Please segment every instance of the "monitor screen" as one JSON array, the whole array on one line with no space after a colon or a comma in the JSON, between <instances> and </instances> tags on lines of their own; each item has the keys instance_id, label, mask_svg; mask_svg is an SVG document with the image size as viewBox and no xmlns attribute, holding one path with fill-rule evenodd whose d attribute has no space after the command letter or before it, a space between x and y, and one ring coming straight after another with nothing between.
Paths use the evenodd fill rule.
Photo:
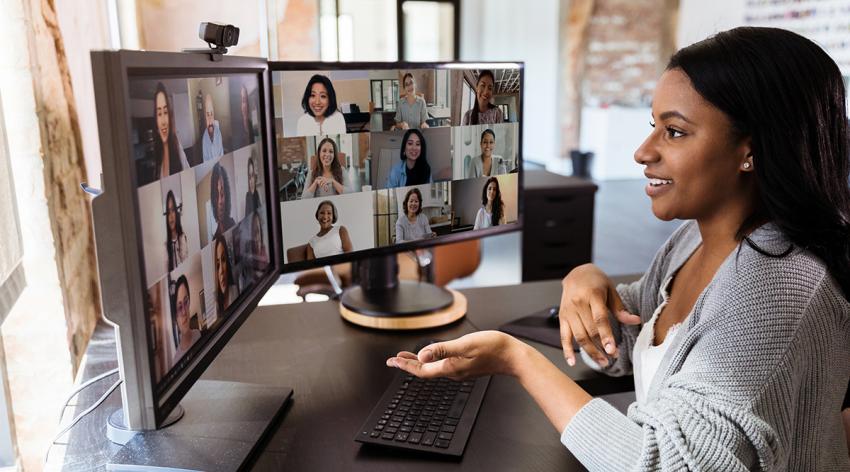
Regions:
<instances>
[{"instance_id":1,"label":"monitor screen","mask_svg":"<svg viewBox=\"0 0 850 472\"><path fill-rule=\"evenodd\" d=\"M519 228L521 149L521 112L522 68L520 64L337 64L271 63L282 242L283 271L510 231Z\"/></svg>"},{"instance_id":2,"label":"monitor screen","mask_svg":"<svg viewBox=\"0 0 850 472\"><path fill-rule=\"evenodd\" d=\"M274 267L269 258L270 250L265 147L263 143L264 115L260 73L182 76L133 75L131 70L128 82L131 154L142 261L144 304L148 319L150 367L154 396L160 398L179 381L179 375L228 318L232 316L240 298L252 291Z\"/></svg>"}]
</instances>

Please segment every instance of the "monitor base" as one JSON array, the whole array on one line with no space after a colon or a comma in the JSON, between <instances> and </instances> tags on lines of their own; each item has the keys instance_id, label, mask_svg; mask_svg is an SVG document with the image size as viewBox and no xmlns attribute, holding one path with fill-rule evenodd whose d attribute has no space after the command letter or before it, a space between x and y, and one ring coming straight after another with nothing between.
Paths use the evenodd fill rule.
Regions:
<instances>
[{"instance_id":1,"label":"monitor base","mask_svg":"<svg viewBox=\"0 0 850 472\"><path fill-rule=\"evenodd\" d=\"M125 428L120 436L130 438L109 460L106 470L172 470L189 471L240 470L250 464L274 428L292 395L292 389L239 382L211 380L198 380L181 401L186 407L186 413L169 426L158 430L142 431L129 431ZM123 428L123 412L119 410L110 416L107 429Z\"/></svg>"},{"instance_id":2,"label":"monitor base","mask_svg":"<svg viewBox=\"0 0 850 472\"><path fill-rule=\"evenodd\" d=\"M467 298L456 290L446 289L427 283L400 281L397 289L392 289L392 293L378 298L366 296L363 289L357 285L343 293L339 307L341 316L346 320L357 325L370 328L386 330L409 330L439 327L455 322L464 316L467 310ZM382 306L378 302L382 299L388 299L393 302ZM427 307L429 300L432 304L430 311Z\"/></svg>"}]
</instances>

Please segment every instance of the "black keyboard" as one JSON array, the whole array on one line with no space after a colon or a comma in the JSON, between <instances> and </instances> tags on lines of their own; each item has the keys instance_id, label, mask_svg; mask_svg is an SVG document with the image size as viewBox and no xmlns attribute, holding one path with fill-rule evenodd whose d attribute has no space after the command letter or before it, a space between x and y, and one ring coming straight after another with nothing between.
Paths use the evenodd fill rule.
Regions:
<instances>
[{"instance_id":1,"label":"black keyboard","mask_svg":"<svg viewBox=\"0 0 850 472\"><path fill-rule=\"evenodd\" d=\"M453 381L446 378L432 379L420 379L400 370L362 427L355 440L359 442L458 457L462 456L490 380L489 376L467 381Z\"/></svg>"}]
</instances>

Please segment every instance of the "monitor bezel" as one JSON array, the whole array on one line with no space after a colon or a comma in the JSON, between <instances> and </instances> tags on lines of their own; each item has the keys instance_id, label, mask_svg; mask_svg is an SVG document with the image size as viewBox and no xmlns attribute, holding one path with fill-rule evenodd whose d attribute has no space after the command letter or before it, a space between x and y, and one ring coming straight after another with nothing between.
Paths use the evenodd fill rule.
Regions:
<instances>
[{"instance_id":1,"label":"monitor bezel","mask_svg":"<svg viewBox=\"0 0 850 472\"><path fill-rule=\"evenodd\" d=\"M388 62L374 62L268 61L270 83L274 83L273 74L277 72L344 70L392 70L415 69L441 69L454 70L518 68L520 75L520 87L519 96L520 118L516 123L518 127L517 176L517 221L510 225L500 225L486 229L472 230L420 240L370 248L318 259L288 263L284 262L284 251L281 246L280 260L281 274L288 273L375 257L387 256L402 252L428 248L440 245L455 243L514 232L523 230L524 215L523 122L525 113L521 110L524 105L524 61L500 61L496 62L474 61L412 62L408 61ZM271 129L275 139L273 146L275 164L277 161L276 129ZM272 121L276 117L274 100L272 96ZM282 202L277 198L279 214ZM441 181L450 184L456 180ZM382 189L373 188L370 192Z\"/></svg>"},{"instance_id":2,"label":"monitor bezel","mask_svg":"<svg viewBox=\"0 0 850 472\"><path fill-rule=\"evenodd\" d=\"M95 90L102 95L97 101L102 153L111 152L114 157L110 165L104 165L104 194L96 198L116 198L118 203L120 229L106 234L119 233L124 245L123 264L129 313L117 313L114 318L105 310L104 316L119 327L135 334L130 337L118 330L119 356L122 371L125 419L131 429L158 429L189 390L228 342L257 305L260 299L277 280L280 272L281 244L279 206L270 204L277 201L277 178L271 102L271 82L266 59L230 56L220 57L221 61L213 61L209 54L133 51L96 51L92 53L93 67L102 67L105 76L97 80ZM263 151L272 156L264 167L266 187L270 266L266 274L256 282L253 290L241 294L229 308L230 314L206 340L203 346L193 347L194 355L163 391L158 393L154 372L154 361L144 300L146 285L139 210L137 178L131 151L132 122L130 114L130 81L148 76L166 78L193 78L209 76L232 76L243 74L257 75L261 110L261 136ZM132 351L121 347L121 343L132 343ZM102 268L109 261L99 261Z\"/></svg>"}]
</instances>

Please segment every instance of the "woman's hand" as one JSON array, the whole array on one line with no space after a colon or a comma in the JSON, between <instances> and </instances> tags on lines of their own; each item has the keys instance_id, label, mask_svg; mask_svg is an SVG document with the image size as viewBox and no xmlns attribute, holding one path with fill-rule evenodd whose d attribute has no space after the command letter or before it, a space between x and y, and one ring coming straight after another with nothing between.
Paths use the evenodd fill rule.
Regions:
<instances>
[{"instance_id":1,"label":"woman's hand","mask_svg":"<svg viewBox=\"0 0 850 472\"><path fill-rule=\"evenodd\" d=\"M516 375L515 368L517 359L526 345L507 334L497 331L480 331L450 341L435 343L425 347L417 354L405 351L400 352L386 361L387 366L396 367L418 377L426 378L445 377L455 380L494 374Z\"/></svg>"},{"instance_id":2,"label":"woman's hand","mask_svg":"<svg viewBox=\"0 0 850 472\"><path fill-rule=\"evenodd\" d=\"M599 268L592 264L585 264L572 270L562 281L562 293L559 316L560 324L560 335L565 357L570 366L575 365L575 355L572 345L573 336L589 356L601 366L607 366L608 362L605 353L616 357L618 352L609 321L608 311L613 312L617 320L626 324L640 324L640 317L627 311L611 281Z\"/></svg>"}]
</instances>

